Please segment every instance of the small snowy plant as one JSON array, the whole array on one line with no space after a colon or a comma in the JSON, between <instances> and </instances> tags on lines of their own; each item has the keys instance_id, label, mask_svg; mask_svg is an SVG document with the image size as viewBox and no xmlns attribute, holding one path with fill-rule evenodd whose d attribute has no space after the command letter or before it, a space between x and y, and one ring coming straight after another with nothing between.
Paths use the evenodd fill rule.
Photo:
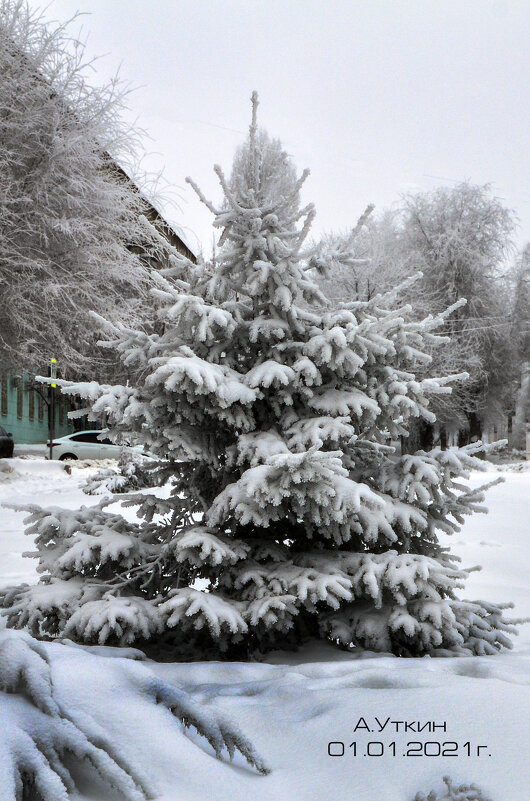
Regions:
<instances>
[{"instance_id":1,"label":"small snowy plant","mask_svg":"<svg viewBox=\"0 0 530 801\"><path fill-rule=\"evenodd\" d=\"M484 796L480 788L476 784L466 785L455 785L447 775L443 780L445 785L443 794L439 794L433 790L427 795L423 793L418 793L415 797L414 801L492 801Z\"/></svg>"},{"instance_id":2,"label":"small snowy plant","mask_svg":"<svg viewBox=\"0 0 530 801\"><path fill-rule=\"evenodd\" d=\"M138 522L128 522L119 512L106 510L109 500L79 511L25 507L42 578L37 586L14 587L3 596L10 627L28 626L35 635L64 636L87 643L146 644L194 659L208 655L245 656L318 638L402 656L493 653L511 644L502 606L457 598L468 574L438 541L438 534L458 531L466 515L482 510L483 490L471 490L461 481L485 464L474 456L481 446L398 455L390 443L406 435L415 418L433 421L429 398L450 391L448 384L459 376L416 380L414 370L430 362L424 350L447 341L433 333L451 311L416 322L407 321L408 309L390 309L396 294L353 302L331 311L311 276L327 266L325 248L303 250L314 214L313 205L301 207L300 190L308 172L298 178L287 152L256 125L256 95L248 141L237 151L230 180L216 167L225 199L217 209L195 190L214 215L214 226L222 232L214 261L193 266L174 253L155 290L160 312L155 334L107 324L106 343L137 376L133 386L60 382L64 392L86 397L92 421L105 419L116 442L134 435L160 462L159 478L170 490L141 494L125 501L138 507Z\"/></svg>"}]
</instances>

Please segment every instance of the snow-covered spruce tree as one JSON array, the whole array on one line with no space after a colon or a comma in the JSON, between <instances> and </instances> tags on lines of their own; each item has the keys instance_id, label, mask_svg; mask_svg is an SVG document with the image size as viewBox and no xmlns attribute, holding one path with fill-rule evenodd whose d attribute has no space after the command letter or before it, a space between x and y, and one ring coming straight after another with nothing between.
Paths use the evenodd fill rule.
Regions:
<instances>
[{"instance_id":1,"label":"snow-covered spruce tree","mask_svg":"<svg viewBox=\"0 0 530 801\"><path fill-rule=\"evenodd\" d=\"M182 281L183 263L175 257L158 289L160 333L152 334L107 324L107 343L136 374L135 387L62 382L63 392L85 396L93 420L106 419L116 441L132 432L159 460L159 482L170 487L163 497L153 492L129 499L139 509L137 524L106 510L109 500L77 511L26 506L28 533L34 535L41 582L8 590L3 601L10 626L26 626L37 635L64 636L85 642L152 643L175 654L203 659L207 654L244 655L317 637L406 656L426 654L488 654L510 645L510 626L502 617L502 606L456 598L468 574L438 542L437 532L454 533L468 514L481 510L482 493L461 483L471 469L483 469L472 448L397 456L387 442L406 434L411 418L431 418L428 396L449 391L447 378L415 380L414 369L425 362L424 348L447 341L433 333L446 316L405 323L402 310L388 310L388 298L346 304L340 309L326 312L325 299L309 276L315 266L325 267L325 254L318 252L319 265L301 250L315 212L311 205L300 209L300 179L280 143L256 128L256 96L249 139L236 153L230 180L216 167L225 198L220 210L208 204L222 233L216 263L189 265L191 280ZM193 585L196 579L207 580L206 592Z\"/></svg>"}]
</instances>

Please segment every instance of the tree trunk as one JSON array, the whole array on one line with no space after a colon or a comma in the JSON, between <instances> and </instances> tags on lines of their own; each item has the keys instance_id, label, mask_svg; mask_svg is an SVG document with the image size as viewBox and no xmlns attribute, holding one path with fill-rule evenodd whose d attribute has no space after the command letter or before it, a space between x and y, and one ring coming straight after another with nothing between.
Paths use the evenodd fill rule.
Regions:
<instances>
[{"instance_id":1,"label":"tree trunk","mask_svg":"<svg viewBox=\"0 0 530 801\"><path fill-rule=\"evenodd\" d=\"M419 450L423 450L428 451L432 449L434 442L434 432L433 425L421 419L412 420L409 429L409 437L402 437L402 453L414 453Z\"/></svg>"},{"instance_id":2,"label":"tree trunk","mask_svg":"<svg viewBox=\"0 0 530 801\"><path fill-rule=\"evenodd\" d=\"M530 361L522 364L521 375L521 384L518 392L516 396L515 408L515 412L512 429L512 437L513 447L519 450L525 450L526 444L526 423L529 417L530 405Z\"/></svg>"}]
</instances>

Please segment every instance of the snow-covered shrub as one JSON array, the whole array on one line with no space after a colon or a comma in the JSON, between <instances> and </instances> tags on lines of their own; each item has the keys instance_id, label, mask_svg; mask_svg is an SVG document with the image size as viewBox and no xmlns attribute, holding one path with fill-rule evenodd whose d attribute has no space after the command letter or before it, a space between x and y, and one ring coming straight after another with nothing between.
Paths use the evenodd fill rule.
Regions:
<instances>
[{"instance_id":1,"label":"snow-covered shrub","mask_svg":"<svg viewBox=\"0 0 530 801\"><path fill-rule=\"evenodd\" d=\"M433 790L426 795L420 792L416 795L414 801L492 801L484 795L479 787L475 784L467 785L454 785L449 777L443 777L445 787L441 794Z\"/></svg>"},{"instance_id":2,"label":"snow-covered shrub","mask_svg":"<svg viewBox=\"0 0 530 801\"><path fill-rule=\"evenodd\" d=\"M429 398L447 392L456 376L416 380L415 369L430 363L424 349L447 343L434 333L451 311L416 322L406 321L403 309L390 307L396 295L351 302L332 312L310 276L315 255L301 251L314 215L313 206L300 207L301 179L278 141L257 130L254 112L248 141L236 154L230 180L216 167L225 198L219 210L203 199L215 215L214 226L223 231L214 263L173 263L154 291L159 305L157 334L106 324L107 344L136 375L134 387L60 382L63 392L86 397L92 421L105 419L116 442L134 435L160 461L159 482L169 482L169 494L146 493L125 502L138 507L138 523L127 522L119 513L106 511L109 500L79 511L25 507L42 578L38 585L13 588L3 595L9 625L92 643L143 644L149 640L182 656L199 657L216 652L245 655L318 637L402 655L493 653L509 645L512 628L502 617L503 606L458 600L468 574L438 541L438 532L457 532L468 514L482 511L483 489L470 490L462 480L486 465L475 456L481 445L398 456L390 442L406 435L415 418L433 421ZM197 589L196 578L207 581L206 592Z\"/></svg>"},{"instance_id":3,"label":"snow-covered shrub","mask_svg":"<svg viewBox=\"0 0 530 801\"><path fill-rule=\"evenodd\" d=\"M57 697L57 687L45 647L24 632L1 631L0 639L0 801L21 801L29 797L30 792L44 801L68 801L76 787L72 769L74 765L85 764L97 772L105 783L119 790L128 801L141 801L156 797L155 787L134 765L133 761L103 728L90 718L82 701L77 706L75 693L70 693L68 707L61 704ZM219 759L226 753L231 759L237 749L258 772L267 773L268 769L250 742L228 718L199 702L180 688L165 684L144 665L138 665L134 672L123 672L122 685L127 691L152 704L161 704L187 727L192 727L210 743ZM104 686L106 681L105 657L95 657L99 662L94 666ZM86 659L95 659L84 655L79 660Z\"/></svg>"},{"instance_id":4,"label":"snow-covered shrub","mask_svg":"<svg viewBox=\"0 0 530 801\"><path fill-rule=\"evenodd\" d=\"M157 475L158 462L134 451L123 449L116 468L110 467L102 469L88 478L83 490L86 494L93 495L108 493L124 493L155 486L159 483Z\"/></svg>"}]
</instances>

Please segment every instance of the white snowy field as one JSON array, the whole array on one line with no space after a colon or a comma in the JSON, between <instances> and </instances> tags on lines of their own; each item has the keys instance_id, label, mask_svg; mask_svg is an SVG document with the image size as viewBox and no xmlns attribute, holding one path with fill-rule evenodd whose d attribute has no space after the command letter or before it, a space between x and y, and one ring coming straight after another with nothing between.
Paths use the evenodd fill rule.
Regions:
<instances>
[{"instance_id":1,"label":"white snowy field","mask_svg":"<svg viewBox=\"0 0 530 801\"><path fill-rule=\"evenodd\" d=\"M384 655L358 659L322 644L294 655L273 654L267 664L225 663L166 664L140 663L116 656L116 649L82 649L57 643L46 645L51 664L54 688L61 703L81 707L109 734L156 789L160 801L312 801L411 801L418 790L441 789L441 777L448 774L460 782L477 782L492 801L526 801L530 784L528 722L530 710L530 627L524 626L511 651L493 657L442 659L400 659ZM485 570L471 575L465 597L515 602L514 616L530 616L528 569L530 562L530 471L523 464L520 470L504 470L505 483L488 491L490 514L471 517L451 544L466 566L482 564ZM190 740L165 708L132 691L150 670L165 681L193 692L207 707L230 716L253 742L273 772L260 777L237 758L232 766L216 759L200 739ZM69 475L60 463L34 459L11 459L13 473L0 473L0 503L34 503L72 508L95 503L100 498L86 495L80 489L90 470L74 467ZM23 532L22 514L0 507L0 586L36 579L33 560L21 557L32 546ZM79 798L104 801L121 798L88 777ZM495 476L491 474L473 474L474 486Z\"/></svg>"}]
</instances>

